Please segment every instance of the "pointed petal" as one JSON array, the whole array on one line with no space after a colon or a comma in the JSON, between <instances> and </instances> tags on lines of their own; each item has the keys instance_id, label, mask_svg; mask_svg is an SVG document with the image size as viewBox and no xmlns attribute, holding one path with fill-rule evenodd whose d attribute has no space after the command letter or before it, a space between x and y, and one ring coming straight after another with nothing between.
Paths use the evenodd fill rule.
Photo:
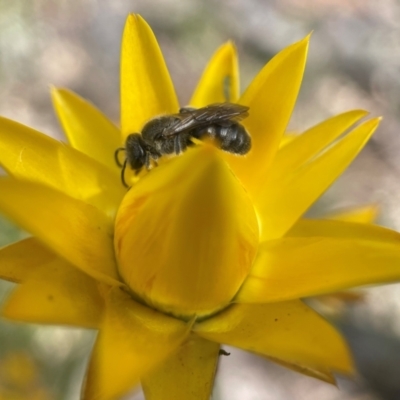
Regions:
<instances>
[{"instance_id":1,"label":"pointed petal","mask_svg":"<svg viewBox=\"0 0 400 400\"><path fill-rule=\"evenodd\" d=\"M2 316L14 320L33 323L62 324L92 328L99 328L102 316L103 302L98 289L96 281L76 268L66 261L60 258L55 258L54 260L35 269L26 281L15 288L2 310Z\"/></svg>"},{"instance_id":2,"label":"pointed petal","mask_svg":"<svg viewBox=\"0 0 400 400\"><path fill-rule=\"evenodd\" d=\"M293 132L285 132L285 133L282 138L279 145L279 150L281 149L290 143L299 136L299 133ZM279 154L278 152L277 155Z\"/></svg>"},{"instance_id":3,"label":"pointed petal","mask_svg":"<svg viewBox=\"0 0 400 400\"><path fill-rule=\"evenodd\" d=\"M122 139L119 129L103 114L94 106L76 94L66 89L62 89L52 88L51 94L52 94L53 105L70 143L73 147L93 158L118 174L119 170L114 158L114 153L117 148L121 147L122 143Z\"/></svg>"},{"instance_id":4,"label":"pointed petal","mask_svg":"<svg viewBox=\"0 0 400 400\"><path fill-rule=\"evenodd\" d=\"M193 335L188 341L181 346L179 350L170 357L160 366L154 371L142 379L142 385L146 400L209 400L213 386L217 363L219 356L219 344L201 338L197 336Z\"/></svg>"},{"instance_id":5,"label":"pointed petal","mask_svg":"<svg viewBox=\"0 0 400 400\"><path fill-rule=\"evenodd\" d=\"M287 237L328 237L340 239L352 239L378 241L400 245L400 236L398 232L379 226L369 224L336 220L324 220L302 219L297 222L286 234Z\"/></svg>"},{"instance_id":6,"label":"pointed petal","mask_svg":"<svg viewBox=\"0 0 400 400\"><path fill-rule=\"evenodd\" d=\"M178 112L179 107L172 81L157 41L150 27L141 16L130 14L127 19L122 39L121 62L121 122L122 134L125 138L129 133L140 132L145 122L158 115Z\"/></svg>"},{"instance_id":7,"label":"pointed petal","mask_svg":"<svg viewBox=\"0 0 400 400\"><path fill-rule=\"evenodd\" d=\"M376 221L379 211L379 207L375 204L371 204L369 205L361 206L350 209L343 210L327 215L326 218L350 222L367 223L373 223Z\"/></svg>"},{"instance_id":8,"label":"pointed petal","mask_svg":"<svg viewBox=\"0 0 400 400\"><path fill-rule=\"evenodd\" d=\"M279 181L268 182L262 189L256 200L256 206L259 213L262 226L261 241L282 237L286 232L348 166L364 146L379 124L379 119L377 118L365 122L359 126L324 153L304 166L287 175L282 174Z\"/></svg>"},{"instance_id":9,"label":"pointed petal","mask_svg":"<svg viewBox=\"0 0 400 400\"><path fill-rule=\"evenodd\" d=\"M47 263L57 256L35 238L28 238L12 244L11 244L0 249L0 279L2 279L18 283L24 282L29 278L30 274L43 264Z\"/></svg>"},{"instance_id":10,"label":"pointed petal","mask_svg":"<svg viewBox=\"0 0 400 400\"><path fill-rule=\"evenodd\" d=\"M325 148L335 140L354 124L362 118L366 116L368 112L361 110L355 110L343 113L328 119L311 128L299 135L286 146L278 152L271 168L271 175L270 179L279 179L303 165L316 156Z\"/></svg>"},{"instance_id":11,"label":"pointed petal","mask_svg":"<svg viewBox=\"0 0 400 400\"><path fill-rule=\"evenodd\" d=\"M188 337L191 325L167 316L137 303L126 293L115 287L110 292L106 302L106 315L96 344L93 352L88 373L85 391L85 399L107 400L117 398L139 383L140 378L144 376L161 363L177 350L184 340Z\"/></svg>"},{"instance_id":12,"label":"pointed petal","mask_svg":"<svg viewBox=\"0 0 400 400\"><path fill-rule=\"evenodd\" d=\"M331 384L336 385L336 380L334 375L329 369L325 368L318 368L318 369L307 366L288 362L272 357L267 357L272 361L284 367L307 376L309 376Z\"/></svg>"},{"instance_id":13,"label":"pointed petal","mask_svg":"<svg viewBox=\"0 0 400 400\"><path fill-rule=\"evenodd\" d=\"M13 177L41 183L55 188L71 196L85 201L107 211L115 210L125 192L118 178L107 168L103 166L93 159L67 145L19 123L0 117L0 165Z\"/></svg>"},{"instance_id":14,"label":"pointed petal","mask_svg":"<svg viewBox=\"0 0 400 400\"><path fill-rule=\"evenodd\" d=\"M38 184L11 179L4 178L0 180L0 192L7 194L0 197L0 210L13 221L34 235L51 249L94 278L110 284L119 284L117 271L114 257L112 233L113 229L112 222L103 214L94 207L72 198L54 189Z\"/></svg>"},{"instance_id":15,"label":"pointed petal","mask_svg":"<svg viewBox=\"0 0 400 400\"><path fill-rule=\"evenodd\" d=\"M288 123L297 98L304 71L308 47L309 35L306 38L286 48L274 57L262 70L250 85L240 99L239 103L250 107L249 117L242 121L252 138L252 148L249 154L244 157L238 157L227 153L226 158L237 176L241 179L243 183L252 194L257 193L260 184L264 181Z\"/></svg>"},{"instance_id":16,"label":"pointed petal","mask_svg":"<svg viewBox=\"0 0 400 400\"><path fill-rule=\"evenodd\" d=\"M238 100L239 94L239 78L237 54L236 49L233 43L230 41L223 45L215 52L203 73L191 99L189 104L194 107L200 108L215 103L231 102L235 104Z\"/></svg>"},{"instance_id":17,"label":"pointed petal","mask_svg":"<svg viewBox=\"0 0 400 400\"><path fill-rule=\"evenodd\" d=\"M325 237L294 237L268 242L261 246L253 269L238 295L237 301L245 303L261 303L299 298L329 293L357 286L395 281L400 279L400 247L398 243L387 241L360 240L355 238L344 239Z\"/></svg>"},{"instance_id":18,"label":"pointed petal","mask_svg":"<svg viewBox=\"0 0 400 400\"><path fill-rule=\"evenodd\" d=\"M258 223L253 206L246 192L225 163L219 156L220 152L212 146L205 145L189 151L152 171L141 179L126 195L118 213L115 226L115 250L121 275L132 291L147 302L176 315L204 315L226 306L237 292L250 269L256 253L258 244Z\"/></svg>"},{"instance_id":19,"label":"pointed petal","mask_svg":"<svg viewBox=\"0 0 400 400\"><path fill-rule=\"evenodd\" d=\"M291 364L303 364L317 369L333 370L344 373L351 373L353 369L351 358L344 340L334 327L310 308L297 299L293 301L270 304L254 305L235 305L212 318L195 325L194 331L199 335L209 340L234 346L269 357L277 358Z\"/></svg>"}]
</instances>

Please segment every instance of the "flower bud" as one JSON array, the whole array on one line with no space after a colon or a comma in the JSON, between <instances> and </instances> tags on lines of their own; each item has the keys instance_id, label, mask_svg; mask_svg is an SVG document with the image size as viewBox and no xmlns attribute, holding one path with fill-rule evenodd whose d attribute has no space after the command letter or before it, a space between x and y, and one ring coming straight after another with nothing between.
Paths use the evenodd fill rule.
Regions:
<instances>
[{"instance_id":1,"label":"flower bud","mask_svg":"<svg viewBox=\"0 0 400 400\"><path fill-rule=\"evenodd\" d=\"M116 219L115 246L120 275L133 292L151 306L180 317L208 315L217 311L228 305L239 289L250 269L258 247L258 222L252 203L245 190L223 160L219 157L217 149L204 145L175 158L151 171L129 190L122 203Z\"/></svg>"}]
</instances>

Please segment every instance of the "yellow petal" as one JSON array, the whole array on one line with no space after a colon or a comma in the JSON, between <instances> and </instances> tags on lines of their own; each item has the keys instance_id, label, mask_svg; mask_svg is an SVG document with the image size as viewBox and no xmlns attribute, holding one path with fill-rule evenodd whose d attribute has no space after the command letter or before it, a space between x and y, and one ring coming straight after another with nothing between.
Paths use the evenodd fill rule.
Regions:
<instances>
[{"instance_id":1,"label":"yellow petal","mask_svg":"<svg viewBox=\"0 0 400 400\"><path fill-rule=\"evenodd\" d=\"M374 240L361 240L354 238L343 239L324 237L294 237L268 242L261 246L253 269L238 295L237 301L245 303L261 303L313 296L337 291L357 286L395 281L400 279L400 247L398 243Z\"/></svg>"},{"instance_id":2,"label":"yellow petal","mask_svg":"<svg viewBox=\"0 0 400 400\"><path fill-rule=\"evenodd\" d=\"M47 263L57 256L45 246L39 242L36 238L28 238L4 247L0 249L0 278L6 280L18 283L24 282L29 278L30 274L43 264Z\"/></svg>"},{"instance_id":3,"label":"yellow petal","mask_svg":"<svg viewBox=\"0 0 400 400\"><path fill-rule=\"evenodd\" d=\"M139 181L125 196L116 219L115 246L121 276L131 289L141 298L165 311L187 316L207 314L225 306L233 297L250 270L258 245L258 224L252 204L245 191L223 160L219 158L219 151L211 146L200 146L153 170Z\"/></svg>"},{"instance_id":4,"label":"yellow petal","mask_svg":"<svg viewBox=\"0 0 400 400\"><path fill-rule=\"evenodd\" d=\"M379 211L379 207L375 204L367 205L339 211L333 213L326 216L326 218L350 222L367 223L373 223L376 221Z\"/></svg>"},{"instance_id":5,"label":"yellow petal","mask_svg":"<svg viewBox=\"0 0 400 400\"><path fill-rule=\"evenodd\" d=\"M52 88L51 94L52 94L53 105L70 143L73 147L93 158L118 174L118 167L115 162L114 155L115 150L122 145L122 138L119 129L103 114L94 106L76 94L66 89L62 89Z\"/></svg>"},{"instance_id":6,"label":"yellow petal","mask_svg":"<svg viewBox=\"0 0 400 400\"><path fill-rule=\"evenodd\" d=\"M203 107L215 103L231 102L235 104L238 100L239 94L239 78L237 54L236 49L233 43L229 41L223 45L215 52L203 73L191 99L189 104L194 107Z\"/></svg>"},{"instance_id":7,"label":"yellow petal","mask_svg":"<svg viewBox=\"0 0 400 400\"><path fill-rule=\"evenodd\" d=\"M113 229L112 224L108 218L94 207L72 198L54 189L38 184L6 178L2 178L0 182L0 192L6 194L0 197L0 211L20 226L34 235L50 248L89 275L95 278L110 284L119 284L113 249L112 235Z\"/></svg>"},{"instance_id":8,"label":"yellow petal","mask_svg":"<svg viewBox=\"0 0 400 400\"><path fill-rule=\"evenodd\" d=\"M106 315L96 344L93 352L87 377L84 399L109 400L118 398L139 383L140 378L146 375L178 349L182 342L188 337L191 325L167 316L137 303L126 293L115 287L110 292L106 302Z\"/></svg>"},{"instance_id":9,"label":"yellow petal","mask_svg":"<svg viewBox=\"0 0 400 400\"><path fill-rule=\"evenodd\" d=\"M0 164L11 176L45 184L55 188L71 196L85 201L111 213L115 210L125 192L120 181L113 172L93 159L63 143L62 143L28 127L5 118L0 117Z\"/></svg>"},{"instance_id":10,"label":"yellow petal","mask_svg":"<svg viewBox=\"0 0 400 400\"><path fill-rule=\"evenodd\" d=\"M249 154L244 157L238 157L227 153L226 157L233 170L252 194L257 192L260 186L266 177L291 115L295 104L302 79L306 60L309 39L309 35L306 38L286 48L277 55L265 66L240 98L239 103L250 107L249 112L249 117L242 121L252 138L252 148Z\"/></svg>"},{"instance_id":11,"label":"yellow petal","mask_svg":"<svg viewBox=\"0 0 400 400\"><path fill-rule=\"evenodd\" d=\"M142 386L147 400L209 400L213 386L216 367L219 355L219 344L203 339L197 336L193 335L188 341L181 346L177 353L175 353L154 371L142 379Z\"/></svg>"},{"instance_id":12,"label":"yellow petal","mask_svg":"<svg viewBox=\"0 0 400 400\"><path fill-rule=\"evenodd\" d=\"M60 258L55 258L54 260L35 269L26 281L16 287L7 301L2 311L3 317L24 322L54 324L63 324L93 328L98 328L102 319L103 301L98 290L96 281L82 272L66 261Z\"/></svg>"},{"instance_id":13,"label":"yellow petal","mask_svg":"<svg viewBox=\"0 0 400 400\"><path fill-rule=\"evenodd\" d=\"M377 118L365 122L356 128L328 150L302 167L286 174L282 173L279 180L270 181L262 189L256 200L256 205L260 218L262 226L261 240L268 240L282 237L287 231L347 167L360 151L374 132L379 124L379 119Z\"/></svg>"},{"instance_id":14,"label":"yellow petal","mask_svg":"<svg viewBox=\"0 0 400 400\"><path fill-rule=\"evenodd\" d=\"M346 345L340 334L324 319L299 300L271 304L253 305L235 305L210 319L195 325L194 330L197 334L207 339L237 347L269 357L273 357L292 364L301 364L318 369L333 370L344 373L349 373L353 371L352 362Z\"/></svg>"},{"instance_id":15,"label":"yellow petal","mask_svg":"<svg viewBox=\"0 0 400 400\"><path fill-rule=\"evenodd\" d=\"M340 239L349 239L366 240L388 242L395 244L400 245L400 236L398 232L382 227L362 223L333 220L302 219L297 222L286 234L287 237L330 237Z\"/></svg>"},{"instance_id":16,"label":"yellow petal","mask_svg":"<svg viewBox=\"0 0 400 400\"><path fill-rule=\"evenodd\" d=\"M289 369L302 374L308 376L315 378L328 383L336 385L336 380L334 375L329 369L325 368L318 368L318 369L307 366L288 362L272 357L267 357L272 361Z\"/></svg>"},{"instance_id":17,"label":"yellow petal","mask_svg":"<svg viewBox=\"0 0 400 400\"><path fill-rule=\"evenodd\" d=\"M150 27L141 16L130 14L127 19L122 39L121 62L121 122L122 134L124 138L130 133L139 132L146 121L158 115L178 112L179 107L174 88L162 54L156 39Z\"/></svg>"},{"instance_id":18,"label":"yellow petal","mask_svg":"<svg viewBox=\"0 0 400 400\"><path fill-rule=\"evenodd\" d=\"M285 132L285 133L282 138L279 145L279 149L281 149L290 143L299 136L299 133L291 132ZM279 154L278 152L277 154Z\"/></svg>"},{"instance_id":19,"label":"yellow petal","mask_svg":"<svg viewBox=\"0 0 400 400\"><path fill-rule=\"evenodd\" d=\"M303 134L299 135L286 146L278 152L271 168L271 176L268 178L278 180L303 165L319 153L359 120L369 114L365 111L361 110L355 110L343 113L328 119L307 130Z\"/></svg>"}]
</instances>

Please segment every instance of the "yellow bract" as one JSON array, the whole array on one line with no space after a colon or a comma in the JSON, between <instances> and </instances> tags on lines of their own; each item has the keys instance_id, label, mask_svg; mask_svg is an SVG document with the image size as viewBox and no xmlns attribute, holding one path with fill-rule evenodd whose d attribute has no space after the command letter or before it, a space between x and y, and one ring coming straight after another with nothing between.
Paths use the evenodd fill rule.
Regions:
<instances>
[{"instance_id":1,"label":"yellow bract","mask_svg":"<svg viewBox=\"0 0 400 400\"><path fill-rule=\"evenodd\" d=\"M260 249L254 266L237 299L238 302L251 303L261 303L299 298L333 292L343 289L372 283L381 283L400 280L400 270L398 262L400 255L400 249L399 242L372 240L363 240L363 238L346 238L345 233L342 238L334 237L288 237L281 240L266 242Z\"/></svg>"},{"instance_id":2,"label":"yellow bract","mask_svg":"<svg viewBox=\"0 0 400 400\"><path fill-rule=\"evenodd\" d=\"M89 155L111 169L117 171L117 165L114 159L114 150L122 145L122 139L119 129L113 124L98 110L86 101L69 90L53 88L51 93L55 110L63 127L70 144L75 148Z\"/></svg>"},{"instance_id":3,"label":"yellow bract","mask_svg":"<svg viewBox=\"0 0 400 400\"><path fill-rule=\"evenodd\" d=\"M117 206L121 200L124 192L116 175L97 161L75 149L50 137L16 122L0 117L0 152L1 156L0 166L4 168L11 177L39 183L59 190L72 197L86 202L93 205L110 215L114 214ZM110 149L112 155L115 149Z\"/></svg>"},{"instance_id":4,"label":"yellow bract","mask_svg":"<svg viewBox=\"0 0 400 400\"><path fill-rule=\"evenodd\" d=\"M28 238L4 247L0 251L0 278L13 282L20 283L29 279L30 274L42 265L51 261L57 256L35 238Z\"/></svg>"},{"instance_id":5,"label":"yellow bract","mask_svg":"<svg viewBox=\"0 0 400 400\"><path fill-rule=\"evenodd\" d=\"M190 400L209 399L213 386L214 377L216 370L220 347L218 343L211 342L195 335L192 335L173 357L171 357L154 371L142 379L143 390L147 400L160 400L170 398L176 400ZM180 377L181 384L177 383L176 377Z\"/></svg>"},{"instance_id":6,"label":"yellow bract","mask_svg":"<svg viewBox=\"0 0 400 400\"><path fill-rule=\"evenodd\" d=\"M279 175L275 174L276 179L266 181L260 190L255 202L259 213L262 227L261 240L269 240L282 237L319 197L347 167L364 146L376 129L380 120L376 118L365 122L357 127L350 133L321 154L317 153L315 158L297 168L282 169Z\"/></svg>"},{"instance_id":7,"label":"yellow bract","mask_svg":"<svg viewBox=\"0 0 400 400\"><path fill-rule=\"evenodd\" d=\"M367 113L361 110L348 111L323 122L301 134L284 136L300 87L308 48L309 36L276 54L240 97L236 49L230 41L219 48L206 68L189 104L200 108L216 102L232 101L249 106L249 117L242 121L252 138L252 150L243 157L227 153L210 144L199 144L178 157L162 157L158 166L137 176L135 185L126 193L112 158L129 133L139 132L147 121L158 116L178 112L179 105L164 59L151 29L140 16L129 15L123 35L121 61L121 133L97 108L65 89L52 89L54 106L72 146L68 146L20 124L0 117L0 164L9 176L0 179L0 211L35 236L0 249L0 277L20 284L5 305L2 315L16 320L84 326L100 330L89 366L84 393L85 400L115 400L141 381L147 400L209 400L221 342L251 351L301 373L334 383L334 372L353 373L351 358L341 335L332 326L298 299L361 285L400 280L400 234L370 224L377 211L372 206L334 214L324 220L301 219L305 212L347 167L379 125L379 119L370 119L354 127Z\"/></svg>"},{"instance_id":8,"label":"yellow bract","mask_svg":"<svg viewBox=\"0 0 400 400\"><path fill-rule=\"evenodd\" d=\"M127 20L123 34L121 54L121 126L123 139L130 133L140 132L146 121L159 115L178 112L179 107L174 88L158 44L150 27L140 16L131 14Z\"/></svg>"},{"instance_id":9,"label":"yellow bract","mask_svg":"<svg viewBox=\"0 0 400 400\"><path fill-rule=\"evenodd\" d=\"M379 207L375 204L369 205L363 207L359 207L348 210L340 211L335 212L327 216L328 218L333 219L344 221L352 222L365 223L372 223L376 221L379 211Z\"/></svg>"},{"instance_id":10,"label":"yellow bract","mask_svg":"<svg viewBox=\"0 0 400 400\"><path fill-rule=\"evenodd\" d=\"M0 196L0 207L4 213L28 231L36 236L57 253L91 276L110 284L119 284L112 244L112 225L107 216L92 206L81 202L66 195L50 187L29 182L16 180L4 177L0 182L0 192L7 193L7 196Z\"/></svg>"},{"instance_id":11,"label":"yellow bract","mask_svg":"<svg viewBox=\"0 0 400 400\"><path fill-rule=\"evenodd\" d=\"M239 103L248 106L250 110L249 117L242 122L251 134L252 140L252 149L246 157L237 157L227 154L226 157L236 175L241 179L246 187L252 195L256 195L262 186L269 171L268 170L277 150L293 110L303 76L309 41L309 36L304 39L286 48L273 58L261 71L239 99Z\"/></svg>"},{"instance_id":12,"label":"yellow bract","mask_svg":"<svg viewBox=\"0 0 400 400\"><path fill-rule=\"evenodd\" d=\"M330 118L305 131L305 132L295 137L296 140L292 140L277 153L267 179L266 186L270 181L274 185L288 173L291 173L315 157L335 140L346 132L353 125L368 114L365 110L355 110L346 112Z\"/></svg>"},{"instance_id":13,"label":"yellow bract","mask_svg":"<svg viewBox=\"0 0 400 400\"><path fill-rule=\"evenodd\" d=\"M194 107L203 107L215 103L231 102L236 103L239 97L239 75L236 49L232 42L228 42L219 48L213 56L205 70L194 92L189 104Z\"/></svg>"},{"instance_id":14,"label":"yellow bract","mask_svg":"<svg viewBox=\"0 0 400 400\"><path fill-rule=\"evenodd\" d=\"M217 317L196 325L194 332L207 339L239 347L263 355L275 357L292 363L309 366L317 369L322 368L339 371L343 373L351 373L354 369L345 342L338 332L326 321L311 309L299 301L295 301L256 305L235 305L223 312Z\"/></svg>"},{"instance_id":15,"label":"yellow bract","mask_svg":"<svg viewBox=\"0 0 400 400\"><path fill-rule=\"evenodd\" d=\"M44 263L30 273L28 281L19 285L12 294L3 310L3 316L15 320L37 323L52 323L56 321L60 324L75 325L91 328L99 328L102 317L103 301L95 281L62 259L55 259L50 262Z\"/></svg>"},{"instance_id":16,"label":"yellow bract","mask_svg":"<svg viewBox=\"0 0 400 400\"><path fill-rule=\"evenodd\" d=\"M96 399L101 400L112 399L125 393L153 368L165 359L188 337L192 325L169 317L136 303L130 296L118 288L113 288L106 295L106 305L105 316L99 337L94 349L91 364L89 369L85 396L89 399Z\"/></svg>"}]
</instances>

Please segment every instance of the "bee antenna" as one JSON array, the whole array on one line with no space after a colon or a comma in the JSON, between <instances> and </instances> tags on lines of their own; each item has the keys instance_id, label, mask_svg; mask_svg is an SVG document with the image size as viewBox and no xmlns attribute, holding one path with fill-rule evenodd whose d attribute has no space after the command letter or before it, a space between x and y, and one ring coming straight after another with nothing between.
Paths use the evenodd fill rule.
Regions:
<instances>
[{"instance_id":1,"label":"bee antenna","mask_svg":"<svg viewBox=\"0 0 400 400\"><path fill-rule=\"evenodd\" d=\"M126 188L130 188L130 186L126 183L125 178L125 172L127 164L128 159L125 159L124 163L122 165L121 176L121 180L123 184Z\"/></svg>"},{"instance_id":2,"label":"bee antenna","mask_svg":"<svg viewBox=\"0 0 400 400\"><path fill-rule=\"evenodd\" d=\"M114 155L115 161L118 167L122 167L127 163L122 164L119 159L119 154L121 151L125 151L126 149L123 147L119 148L117 148L114 153Z\"/></svg>"}]
</instances>

